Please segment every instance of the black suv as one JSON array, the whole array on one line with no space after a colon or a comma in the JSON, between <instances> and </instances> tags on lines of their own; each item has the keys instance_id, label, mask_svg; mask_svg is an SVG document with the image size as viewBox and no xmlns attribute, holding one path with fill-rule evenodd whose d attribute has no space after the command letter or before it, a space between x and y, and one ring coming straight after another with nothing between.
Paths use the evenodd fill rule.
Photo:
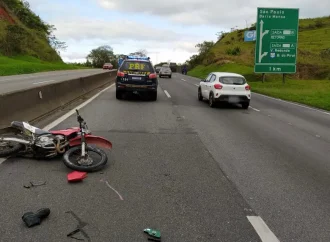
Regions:
<instances>
[{"instance_id":1,"label":"black suv","mask_svg":"<svg viewBox=\"0 0 330 242\"><path fill-rule=\"evenodd\" d=\"M157 92L158 82L157 75L151 62L150 61L149 57L141 57L127 56L122 62L118 69L116 81L116 99L122 99L122 95L124 92L141 93L148 94L151 99L155 101L157 100Z\"/></svg>"}]
</instances>

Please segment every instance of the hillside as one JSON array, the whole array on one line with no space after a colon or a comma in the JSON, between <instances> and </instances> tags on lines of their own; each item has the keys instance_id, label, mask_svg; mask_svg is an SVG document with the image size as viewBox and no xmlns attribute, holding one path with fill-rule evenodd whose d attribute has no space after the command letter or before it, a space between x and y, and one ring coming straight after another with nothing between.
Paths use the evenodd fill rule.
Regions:
<instances>
[{"instance_id":1,"label":"hillside","mask_svg":"<svg viewBox=\"0 0 330 242\"><path fill-rule=\"evenodd\" d=\"M0 75L8 75L28 73L64 69L74 69L79 67L68 65L64 63L57 52L65 48L65 43L60 41L54 36L53 31L55 30L54 26L47 24L43 21L31 10L27 1L13 0L2 0L0 3Z\"/></svg>"},{"instance_id":2,"label":"hillside","mask_svg":"<svg viewBox=\"0 0 330 242\"><path fill-rule=\"evenodd\" d=\"M287 75L287 81L284 86L281 81L281 75L266 75L266 83L261 82L261 74L254 74L254 51L255 42L244 42L244 31L249 29L236 30L230 33L222 33L218 41L213 45L207 42L201 45L206 51L200 51L199 55L193 56L187 62L190 67L188 71L188 75L203 78L211 71L225 71L243 74L251 84L253 91L284 99L298 102L330 110L330 30L330 16L311 19L300 19L299 26L297 64L297 73L293 75ZM314 86L310 84L313 79ZM206 44L211 45L206 48ZM252 25L251 30L255 29ZM310 80L309 82L304 80Z\"/></svg>"}]
</instances>

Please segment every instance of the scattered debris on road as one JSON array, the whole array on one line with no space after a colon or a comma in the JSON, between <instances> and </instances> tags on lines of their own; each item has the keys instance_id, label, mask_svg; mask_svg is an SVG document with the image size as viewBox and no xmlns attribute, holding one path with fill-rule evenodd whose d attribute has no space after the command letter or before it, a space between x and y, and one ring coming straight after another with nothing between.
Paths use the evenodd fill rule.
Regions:
<instances>
[{"instance_id":1,"label":"scattered debris on road","mask_svg":"<svg viewBox=\"0 0 330 242\"><path fill-rule=\"evenodd\" d=\"M105 181L106 185L116 193L120 199L120 200L124 200L120 193L111 186L108 181ZM99 181L104 182L104 180L102 179Z\"/></svg>"},{"instance_id":2,"label":"scattered debris on road","mask_svg":"<svg viewBox=\"0 0 330 242\"><path fill-rule=\"evenodd\" d=\"M42 220L48 217L50 213L50 209L48 208L41 208L43 209L39 209L36 213L32 212L27 212L23 214L22 219L27 226L28 227L32 227L36 225L40 225Z\"/></svg>"},{"instance_id":3,"label":"scattered debris on road","mask_svg":"<svg viewBox=\"0 0 330 242\"><path fill-rule=\"evenodd\" d=\"M64 213L69 213L77 220L78 224L75 230L74 230L68 234L67 233L67 237L74 238L72 239L82 240L80 239L79 239L75 237L72 236L80 231L82 235L89 241L91 241L90 237L88 235L83 229L87 224L88 226L88 223L84 222L72 211L68 211Z\"/></svg>"},{"instance_id":4,"label":"scattered debris on road","mask_svg":"<svg viewBox=\"0 0 330 242\"><path fill-rule=\"evenodd\" d=\"M46 182L38 182L40 183L29 182L29 184L22 185L25 187L23 188L29 188L39 186L46 185Z\"/></svg>"},{"instance_id":5,"label":"scattered debris on road","mask_svg":"<svg viewBox=\"0 0 330 242\"><path fill-rule=\"evenodd\" d=\"M144 232L148 234L148 235L152 237L150 238L148 238L148 240L155 241L160 241L161 237L161 235L160 231L153 229L149 228L145 228L147 229L144 229Z\"/></svg>"},{"instance_id":6,"label":"scattered debris on road","mask_svg":"<svg viewBox=\"0 0 330 242\"><path fill-rule=\"evenodd\" d=\"M70 173L67 176L68 182L79 182L86 178L87 176L87 172L74 171Z\"/></svg>"}]
</instances>

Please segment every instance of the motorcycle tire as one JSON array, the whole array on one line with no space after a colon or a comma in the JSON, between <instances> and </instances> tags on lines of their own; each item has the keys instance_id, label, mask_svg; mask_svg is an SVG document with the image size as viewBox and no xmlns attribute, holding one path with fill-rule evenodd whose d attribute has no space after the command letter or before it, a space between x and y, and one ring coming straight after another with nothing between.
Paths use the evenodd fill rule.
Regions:
<instances>
[{"instance_id":1,"label":"motorcycle tire","mask_svg":"<svg viewBox=\"0 0 330 242\"><path fill-rule=\"evenodd\" d=\"M3 150L1 147L0 150L0 157L7 157L13 154L18 152L19 151L23 148L23 145L19 143L15 142L10 142L12 145L12 147L5 147L8 148Z\"/></svg>"},{"instance_id":2,"label":"motorcycle tire","mask_svg":"<svg viewBox=\"0 0 330 242\"><path fill-rule=\"evenodd\" d=\"M64 164L69 168L73 170L85 172L95 172L100 170L103 169L106 164L107 164L108 158L106 154L103 150L87 145L86 147L86 151L88 152L92 152L96 153L101 156L101 160L97 164L93 164L88 166L82 166L73 162L72 162L70 158L73 153L78 151L80 154L81 150L81 146L77 146L73 147L66 151L66 152L63 156Z\"/></svg>"}]
</instances>

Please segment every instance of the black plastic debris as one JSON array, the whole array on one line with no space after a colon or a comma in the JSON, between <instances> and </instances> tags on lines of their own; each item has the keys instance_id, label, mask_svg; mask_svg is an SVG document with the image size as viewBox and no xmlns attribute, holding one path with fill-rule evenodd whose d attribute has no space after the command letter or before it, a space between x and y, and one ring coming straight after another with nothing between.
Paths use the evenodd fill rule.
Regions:
<instances>
[{"instance_id":1,"label":"black plastic debris","mask_svg":"<svg viewBox=\"0 0 330 242\"><path fill-rule=\"evenodd\" d=\"M36 225L40 225L43 219L47 218L48 217L50 213L50 209L48 208L41 208L43 209L39 209L36 213L32 212L27 212L23 214L22 219L27 226L28 227L32 227Z\"/></svg>"},{"instance_id":2,"label":"black plastic debris","mask_svg":"<svg viewBox=\"0 0 330 242\"><path fill-rule=\"evenodd\" d=\"M25 187L23 188L29 188L39 186L46 185L46 182L38 182L40 183L29 182L29 184L22 185Z\"/></svg>"},{"instance_id":3,"label":"black plastic debris","mask_svg":"<svg viewBox=\"0 0 330 242\"><path fill-rule=\"evenodd\" d=\"M78 238L73 236L75 234L79 232L89 241L91 241L90 237L88 235L82 228L89 224L86 224L88 223L82 221L73 211L68 211L64 213L69 213L77 220L78 224L75 230L74 230L68 234L67 233L67 237L69 237L78 240L82 240Z\"/></svg>"}]
</instances>

